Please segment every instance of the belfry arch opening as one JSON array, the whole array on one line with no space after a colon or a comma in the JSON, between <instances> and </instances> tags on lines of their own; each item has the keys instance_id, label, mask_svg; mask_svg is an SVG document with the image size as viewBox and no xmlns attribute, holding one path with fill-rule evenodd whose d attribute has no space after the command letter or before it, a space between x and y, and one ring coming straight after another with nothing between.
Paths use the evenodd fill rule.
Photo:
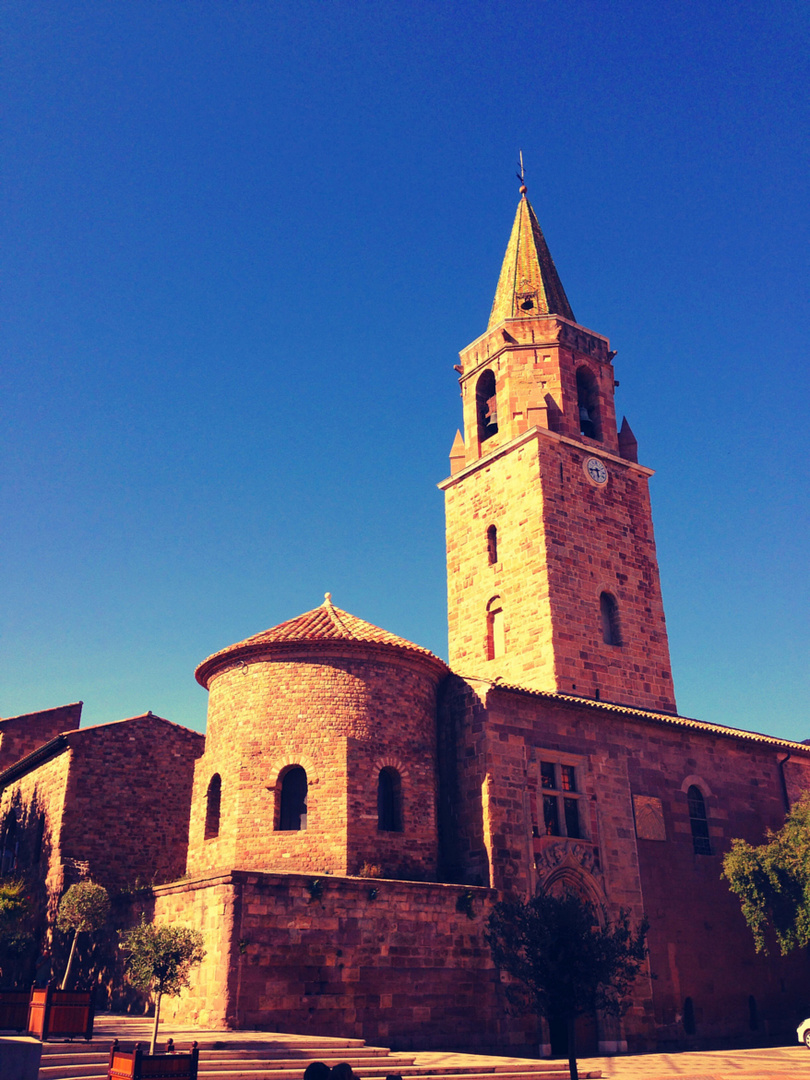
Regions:
<instances>
[{"instance_id":1,"label":"belfry arch opening","mask_svg":"<svg viewBox=\"0 0 810 1080\"><path fill-rule=\"evenodd\" d=\"M494 373L490 370L486 370L481 374L476 385L476 406L479 443L482 443L497 433L498 427L496 384Z\"/></svg>"},{"instance_id":2,"label":"belfry arch opening","mask_svg":"<svg viewBox=\"0 0 810 1080\"><path fill-rule=\"evenodd\" d=\"M582 366L577 369L576 376L578 419L580 433L585 437L600 441L602 437L600 407L597 381L592 371L587 366Z\"/></svg>"}]
</instances>

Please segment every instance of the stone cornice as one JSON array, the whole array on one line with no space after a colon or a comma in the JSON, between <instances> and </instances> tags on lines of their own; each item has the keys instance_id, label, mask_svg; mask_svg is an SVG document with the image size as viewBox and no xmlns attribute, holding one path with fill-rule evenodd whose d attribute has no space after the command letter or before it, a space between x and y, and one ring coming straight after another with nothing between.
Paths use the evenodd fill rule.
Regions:
<instances>
[{"instance_id":1,"label":"stone cornice","mask_svg":"<svg viewBox=\"0 0 810 1080\"><path fill-rule=\"evenodd\" d=\"M469 464L437 485L440 490L446 490L477 470L490 464L535 439L543 438L572 446L584 453L626 468L648 478L655 474L655 470L628 460L599 447L587 444L544 428L535 426L486 455Z\"/></svg>"}]
</instances>

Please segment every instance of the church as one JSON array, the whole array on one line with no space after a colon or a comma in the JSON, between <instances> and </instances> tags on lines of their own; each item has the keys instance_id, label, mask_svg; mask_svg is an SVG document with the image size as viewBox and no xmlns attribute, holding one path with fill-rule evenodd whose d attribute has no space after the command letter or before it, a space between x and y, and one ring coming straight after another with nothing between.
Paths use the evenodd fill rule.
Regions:
<instances>
[{"instance_id":1,"label":"church","mask_svg":"<svg viewBox=\"0 0 810 1080\"><path fill-rule=\"evenodd\" d=\"M578 324L523 186L486 330L458 358L464 422L452 445L445 492L449 662L338 607L329 594L312 610L220 650L200 663L195 676L209 693L206 737L151 714L81 730L81 703L0 721L1 872L34 874L52 905L71 882L90 877L130 900L127 913L200 928L208 953L188 992L164 1002L163 1014L182 1024L350 1036L403 1048L524 1049L539 1042L534 1021L509 1015L502 975L492 964L484 936L487 914L500 897L563 889L576 891L609 917L622 909L649 920L649 963L621 1020L597 1014L579 1023L582 1054L793 1040L794 1012L806 1014L807 959L758 956L735 899L721 877L722 857L736 836L757 844L810 785L810 745L690 719L677 713L655 546L647 469L629 424L614 413L614 353L606 336ZM554 1017L540 1024L541 1052L559 1055L564 1035Z\"/></svg>"}]
</instances>

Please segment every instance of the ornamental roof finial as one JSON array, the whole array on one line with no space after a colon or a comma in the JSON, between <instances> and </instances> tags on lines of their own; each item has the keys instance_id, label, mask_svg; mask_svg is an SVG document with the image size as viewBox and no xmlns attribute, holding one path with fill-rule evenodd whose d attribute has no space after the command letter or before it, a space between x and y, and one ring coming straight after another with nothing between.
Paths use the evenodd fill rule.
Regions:
<instances>
[{"instance_id":1,"label":"ornamental roof finial","mask_svg":"<svg viewBox=\"0 0 810 1080\"><path fill-rule=\"evenodd\" d=\"M520 194L525 197L527 193L527 188L525 182L525 178L522 148L519 152L519 171L516 175L520 182Z\"/></svg>"}]
</instances>

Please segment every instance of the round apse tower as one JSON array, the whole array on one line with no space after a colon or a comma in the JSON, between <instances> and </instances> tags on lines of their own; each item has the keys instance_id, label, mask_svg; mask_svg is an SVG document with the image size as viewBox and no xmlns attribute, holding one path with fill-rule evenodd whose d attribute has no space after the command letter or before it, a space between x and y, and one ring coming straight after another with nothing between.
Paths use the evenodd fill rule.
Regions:
<instances>
[{"instance_id":1,"label":"round apse tower","mask_svg":"<svg viewBox=\"0 0 810 1080\"><path fill-rule=\"evenodd\" d=\"M449 670L434 654L334 607L328 593L322 606L212 655L197 668L196 678L209 692L206 750L196 765L189 837L188 873L198 875L218 868L354 875L366 864L380 867L384 876L435 879L438 854L436 736L437 687Z\"/></svg>"}]
</instances>

